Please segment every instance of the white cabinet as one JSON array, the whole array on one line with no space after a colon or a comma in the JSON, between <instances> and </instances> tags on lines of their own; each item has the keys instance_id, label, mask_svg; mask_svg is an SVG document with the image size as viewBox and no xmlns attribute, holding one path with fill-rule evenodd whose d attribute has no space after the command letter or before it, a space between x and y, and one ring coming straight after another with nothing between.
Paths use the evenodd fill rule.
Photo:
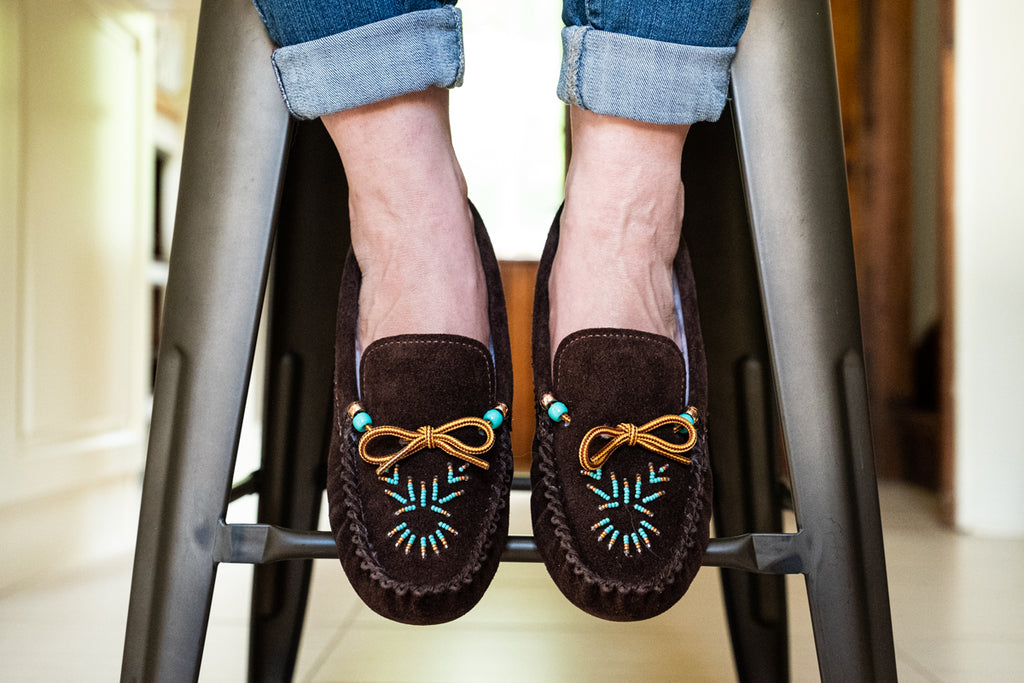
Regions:
<instances>
[{"instance_id":1,"label":"white cabinet","mask_svg":"<svg viewBox=\"0 0 1024 683\"><path fill-rule=\"evenodd\" d=\"M5 555L23 550L21 570L30 562L33 542L22 538L36 510L53 510L90 487L138 476L144 454L150 309L145 267L151 247L153 176L152 18L117 0L0 0L0 391L0 535ZM49 545L70 533L90 535L88 513L79 520L58 520L63 528L37 529L39 535L52 534ZM0 586L16 569L0 558ZM17 526L19 537L3 539Z\"/></svg>"}]
</instances>

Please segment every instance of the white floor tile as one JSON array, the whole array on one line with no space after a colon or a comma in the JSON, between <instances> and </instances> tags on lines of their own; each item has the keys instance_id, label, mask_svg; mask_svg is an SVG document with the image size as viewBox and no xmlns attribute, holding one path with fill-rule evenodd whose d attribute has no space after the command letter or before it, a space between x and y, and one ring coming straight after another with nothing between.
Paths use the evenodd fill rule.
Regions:
<instances>
[{"instance_id":1,"label":"white floor tile","mask_svg":"<svg viewBox=\"0 0 1024 683\"><path fill-rule=\"evenodd\" d=\"M603 622L579 612L562 597L540 565L503 564L481 604L458 622L438 627L410 627L388 622L369 611L356 597L336 560L315 562L311 595L296 671L297 681L531 680L659 680L724 681L735 680L717 570L703 570L681 603L661 617L633 624ZM936 683L1021 680L1024 675L1024 542L963 537L938 525L934 497L911 487L885 484L881 493L898 669L901 681ZM118 679L132 561L130 556L88 571L24 584L0 598L0 681L108 681ZM222 565L218 575L200 680L214 682L245 681L251 567ZM819 681L802 576L788 577L792 681ZM515 520L513 533L529 533L528 517Z\"/></svg>"}]
</instances>

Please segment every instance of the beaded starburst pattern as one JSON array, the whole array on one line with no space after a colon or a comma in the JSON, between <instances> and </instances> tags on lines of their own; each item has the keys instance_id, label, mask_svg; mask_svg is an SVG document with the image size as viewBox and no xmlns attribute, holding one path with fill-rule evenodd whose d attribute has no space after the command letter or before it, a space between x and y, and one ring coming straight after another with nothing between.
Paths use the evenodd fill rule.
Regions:
<instances>
[{"instance_id":1,"label":"beaded starburst pattern","mask_svg":"<svg viewBox=\"0 0 1024 683\"><path fill-rule=\"evenodd\" d=\"M395 548L401 548L404 544L404 553L408 555L418 549L420 558L425 560L432 555L438 555L449 546L449 536L457 536L458 532L448 521L452 515L445 506L456 498L464 494L465 489L457 487L470 478L464 473L469 464L463 464L456 469L448 462L447 475L435 475L430 485L425 481L420 480L418 489L411 477L407 478L403 488L397 463L389 475L378 478L389 487L384 489L384 493L402 506L393 513L400 520L388 533L386 537L395 539ZM419 511L420 515L409 514Z\"/></svg>"},{"instance_id":2,"label":"beaded starburst pattern","mask_svg":"<svg viewBox=\"0 0 1024 683\"><path fill-rule=\"evenodd\" d=\"M600 500L596 513L601 517L589 528L597 534L597 543L607 543L607 549L611 551L619 547L627 558L635 556L652 547L652 535L657 537L661 533L652 522L655 515L650 506L666 494L664 490L651 491L653 487L670 480L664 474L670 465L666 464L656 470L653 464L649 463L647 476L637 473L634 481L624 478L620 480L614 472L609 472L606 481L602 468L594 471L580 470L582 474L602 484L587 483L587 487ZM613 518L629 520L630 528L621 528L621 524L617 526ZM640 513L641 517L638 522L632 522L634 512Z\"/></svg>"}]
</instances>

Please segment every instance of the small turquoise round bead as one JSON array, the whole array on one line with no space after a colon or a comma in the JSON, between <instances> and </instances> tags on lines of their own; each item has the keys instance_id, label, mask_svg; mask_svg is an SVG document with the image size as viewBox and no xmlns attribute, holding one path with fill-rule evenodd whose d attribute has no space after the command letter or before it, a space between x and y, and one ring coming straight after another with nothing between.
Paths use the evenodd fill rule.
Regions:
<instances>
[{"instance_id":1,"label":"small turquoise round bead","mask_svg":"<svg viewBox=\"0 0 1024 683\"><path fill-rule=\"evenodd\" d=\"M500 410L494 409L490 409L484 414L483 418L491 425L492 429L497 429L504 422L504 417Z\"/></svg>"},{"instance_id":2,"label":"small turquoise round bead","mask_svg":"<svg viewBox=\"0 0 1024 683\"><path fill-rule=\"evenodd\" d=\"M565 404L559 401L556 401L549 406L547 410L548 416L552 421L557 422L561 420L562 416L566 414L568 410Z\"/></svg>"},{"instance_id":3,"label":"small turquoise round bead","mask_svg":"<svg viewBox=\"0 0 1024 683\"><path fill-rule=\"evenodd\" d=\"M681 417L690 423L691 426L695 425L694 419L692 415L688 413L683 413L679 416Z\"/></svg>"},{"instance_id":4,"label":"small turquoise round bead","mask_svg":"<svg viewBox=\"0 0 1024 683\"><path fill-rule=\"evenodd\" d=\"M353 428L360 433L364 432L369 425L372 424L372 418L365 412L358 412L352 419Z\"/></svg>"}]
</instances>

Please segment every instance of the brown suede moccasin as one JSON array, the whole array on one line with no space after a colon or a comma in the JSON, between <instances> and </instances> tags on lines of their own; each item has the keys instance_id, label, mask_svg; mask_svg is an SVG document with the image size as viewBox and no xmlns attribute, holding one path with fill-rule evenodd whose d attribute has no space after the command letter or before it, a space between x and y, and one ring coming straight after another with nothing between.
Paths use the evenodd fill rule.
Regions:
<instances>
[{"instance_id":1,"label":"brown suede moccasin","mask_svg":"<svg viewBox=\"0 0 1024 683\"><path fill-rule=\"evenodd\" d=\"M540 265L535 296L533 359L537 413L532 472L532 515L535 541L552 578L569 601L592 615L616 621L640 620L662 613L679 600L699 569L709 538L712 484L707 449L706 420L706 365L698 319L693 278L685 245L681 244L675 263L683 325L683 349L667 337L633 330L606 328L579 330L562 341L550 362L548 280L559 237L560 214L555 218Z\"/></svg>"},{"instance_id":2,"label":"brown suede moccasin","mask_svg":"<svg viewBox=\"0 0 1024 683\"><path fill-rule=\"evenodd\" d=\"M466 337L440 334L410 334L376 340L363 351L356 375L356 333L360 270L352 253L348 255L341 288L336 342L334 424L327 482L330 521L344 570L357 593L372 610L395 621L412 624L437 624L462 616L478 602L496 571L507 538L509 494L513 465L509 432L512 380L506 311L497 263L482 223L474 208L476 237L487 283L492 348Z\"/></svg>"}]
</instances>

